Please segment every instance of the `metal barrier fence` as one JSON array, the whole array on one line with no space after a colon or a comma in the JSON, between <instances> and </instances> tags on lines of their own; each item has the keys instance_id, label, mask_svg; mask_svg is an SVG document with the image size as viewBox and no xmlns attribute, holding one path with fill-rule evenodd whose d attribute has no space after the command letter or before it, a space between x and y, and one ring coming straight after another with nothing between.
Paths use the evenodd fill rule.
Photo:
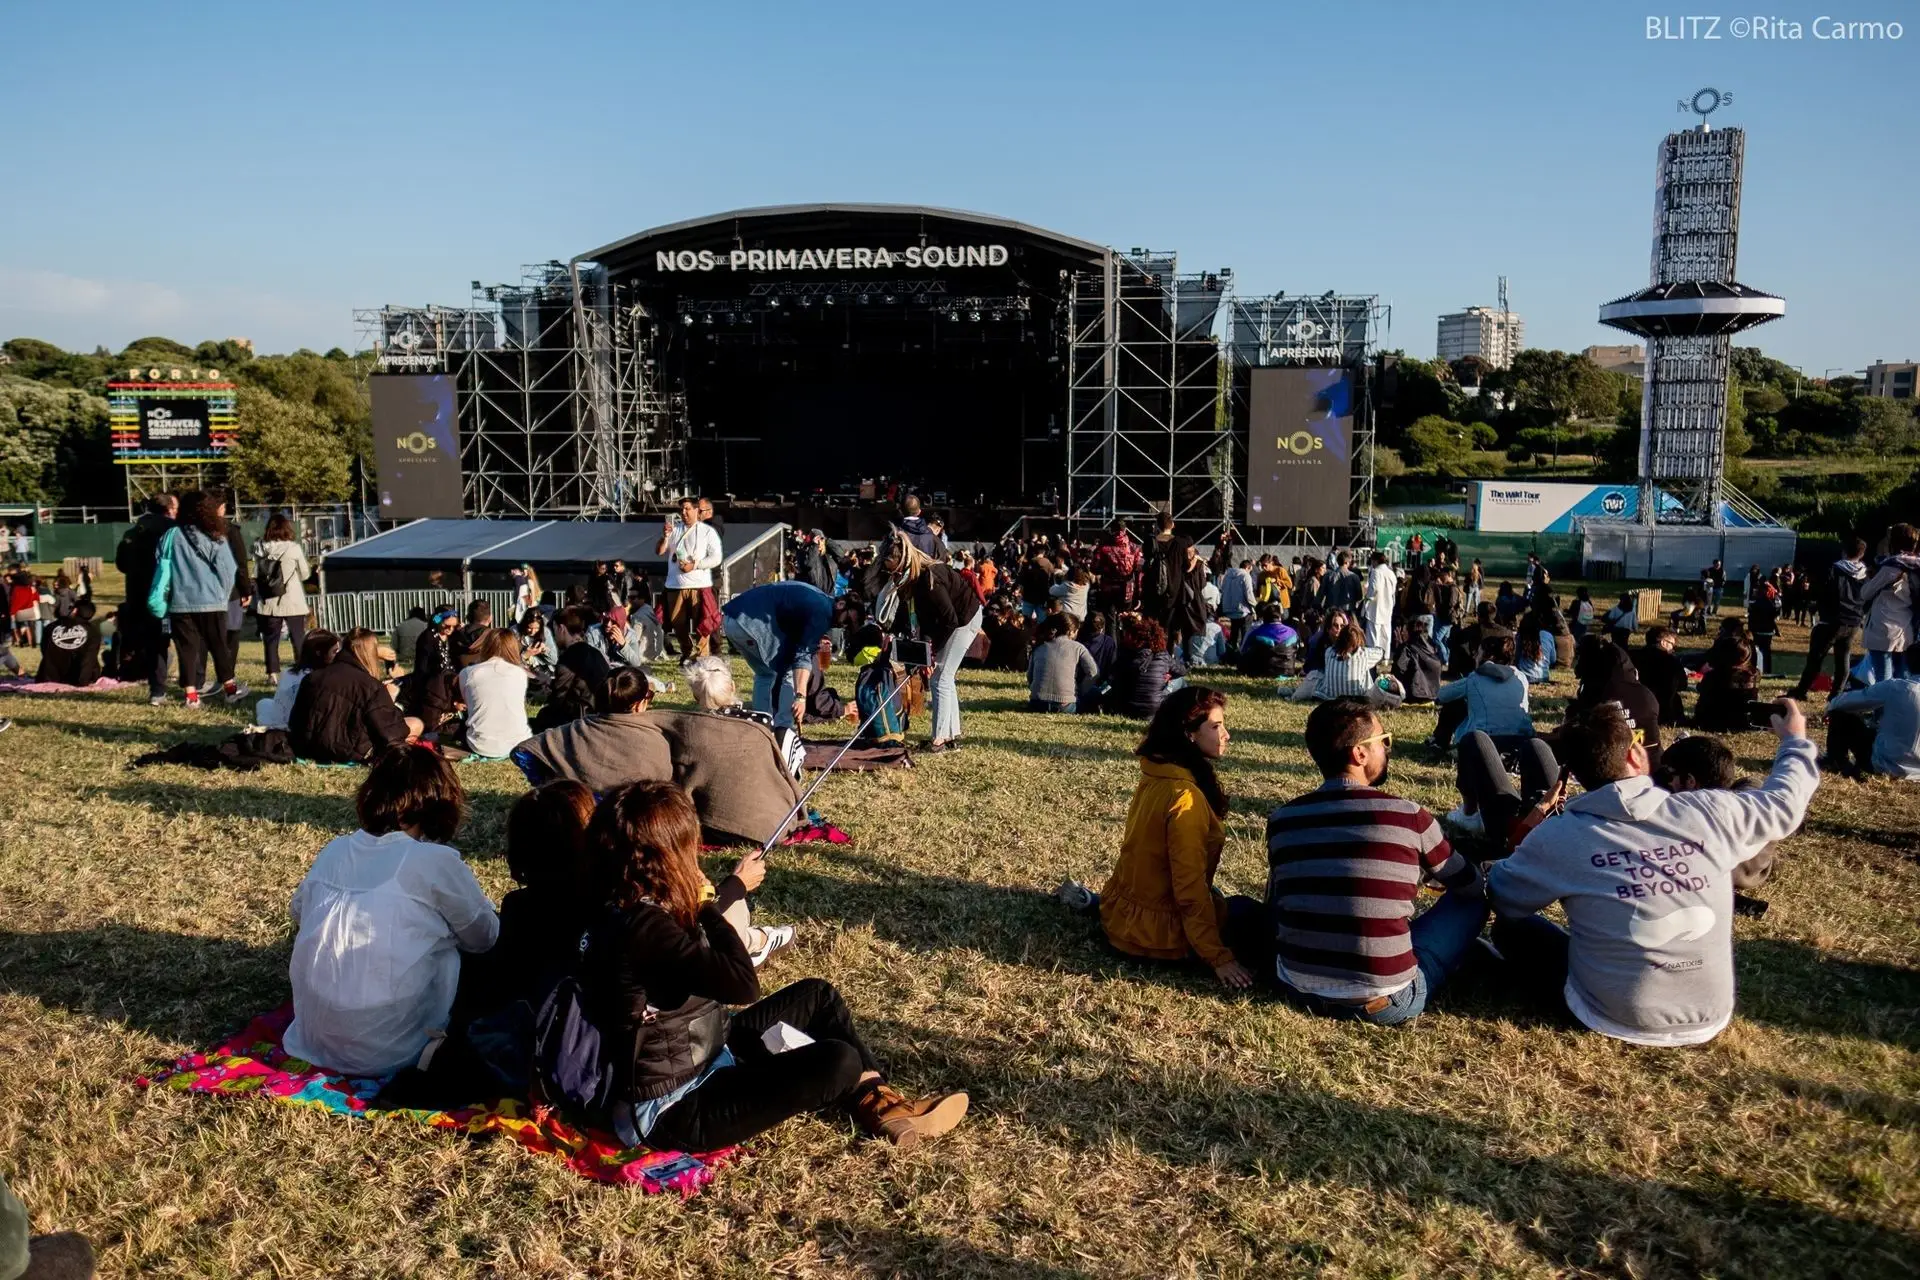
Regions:
<instances>
[{"instance_id":1,"label":"metal barrier fence","mask_svg":"<svg viewBox=\"0 0 1920 1280\"><path fill-rule=\"evenodd\" d=\"M495 617L502 625L514 615L514 593L510 590L486 590L470 592L455 590L390 590L386 591L328 592L318 598L316 610L320 626L339 634L356 627L365 627L387 635L416 607L430 614L436 608L450 603L464 612L473 600L484 599L492 605Z\"/></svg>"}]
</instances>

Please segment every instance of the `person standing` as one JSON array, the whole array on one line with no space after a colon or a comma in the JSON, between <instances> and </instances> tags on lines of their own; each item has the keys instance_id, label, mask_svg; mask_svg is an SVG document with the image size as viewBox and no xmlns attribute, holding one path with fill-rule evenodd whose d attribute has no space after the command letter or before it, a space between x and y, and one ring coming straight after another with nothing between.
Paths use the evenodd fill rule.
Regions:
<instances>
[{"instance_id":1,"label":"person standing","mask_svg":"<svg viewBox=\"0 0 1920 1280\"><path fill-rule=\"evenodd\" d=\"M1170 644L1180 652L1184 662L1190 667L1199 665L1206 634L1208 608L1203 594L1206 586L1206 565L1192 540L1183 536L1174 538L1165 553L1172 576L1172 589L1165 602L1162 618Z\"/></svg>"},{"instance_id":2,"label":"person standing","mask_svg":"<svg viewBox=\"0 0 1920 1280\"><path fill-rule=\"evenodd\" d=\"M677 523L671 516L665 523L655 551L667 557L667 625L679 642L682 661L709 653L709 638L699 632L705 593L713 588L712 571L723 562L723 549L719 536L701 521L699 500L691 496L681 498Z\"/></svg>"},{"instance_id":3,"label":"person standing","mask_svg":"<svg viewBox=\"0 0 1920 1280\"><path fill-rule=\"evenodd\" d=\"M1384 553L1376 550L1370 558L1370 568L1364 583L1364 609L1362 615L1367 647L1386 653L1391 651L1393 615L1399 580Z\"/></svg>"},{"instance_id":4,"label":"person standing","mask_svg":"<svg viewBox=\"0 0 1920 1280\"><path fill-rule=\"evenodd\" d=\"M1228 651L1232 652L1238 649L1244 637L1244 631L1253 613L1255 589L1250 561L1242 561L1239 565L1228 568L1222 576L1220 591L1219 620L1229 630Z\"/></svg>"},{"instance_id":5,"label":"person standing","mask_svg":"<svg viewBox=\"0 0 1920 1280\"><path fill-rule=\"evenodd\" d=\"M1706 589L1706 597L1707 613L1709 617L1717 616L1725 584L1725 571L1721 559L1715 559L1703 573L1703 584Z\"/></svg>"},{"instance_id":6,"label":"person standing","mask_svg":"<svg viewBox=\"0 0 1920 1280\"><path fill-rule=\"evenodd\" d=\"M1920 535L1910 523L1894 524L1888 535L1888 553L1861 591L1861 600L1866 609L1863 643L1871 656L1875 681L1905 676L1910 672L1907 651L1913 638L1914 574L1920 567L1914 553L1920 545Z\"/></svg>"},{"instance_id":7,"label":"person standing","mask_svg":"<svg viewBox=\"0 0 1920 1280\"><path fill-rule=\"evenodd\" d=\"M806 702L814 674L812 658L831 626L833 599L810 583L798 581L779 581L763 584L733 597L722 609L724 634L754 671L753 710L770 715L774 729L792 728L804 722Z\"/></svg>"},{"instance_id":8,"label":"person standing","mask_svg":"<svg viewBox=\"0 0 1920 1280\"><path fill-rule=\"evenodd\" d=\"M303 585L312 572L309 562L295 536L291 520L282 513L269 518L262 541L256 549L256 612L260 620L266 672L270 686L277 688L280 677L280 638L284 628L294 655L300 653L306 631L308 604Z\"/></svg>"},{"instance_id":9,"label":"person standing","mask_svg":"<svg viewBox=\"0 0 1920 1280\"><path fill-rule=\"evenodd\" d=\"M926 556L899 531L890 540L884 569L893 592L912 609L912 620L930 647L934 661L929 700L932 725L928 751L938 753L958 748L962 729L956 678L959 667L984 623L984 608L971 583L945 562ZM897 609L892 616L896 627L904 630L909 621L906 611Z\"/></svg>"},{"instance_id":10,"label":"person standing","mask_svg":"<svg viewBox=\"0 0 1920 1280\"><path fill-rule=\"evenodd\" d=\"M167 617L179 654L179 678L188 707L201 706L204 679L207 660L211 654L217 678L230 705L243 699L248 690L235 679L232 654L226 642L229 600L237 577L237 567L229 543L225 501L216 490L203 490L186 495L177 525L162 536L156 556L156 572L147 598L150 612Z\"/></svg>"},{"instance_id":11,"label":"person standing","mask_svg":"<svg viewBox=\"0 0 1920 1280\"><path fill-rule=\"evenodd\" d=\"M235 568L234 582L229 592L224 642L228 653L229 669L237 667L243 627L247 611L254 604L255 588L251 567L252 563L241 522L236 512L228 519L226 539ZM235 510L231 490L227 488L211 489L230 510Z\"/></svg>"},{"instance_id":12,"label":"person standing","mask_svg":"<svg viewBox=\"0 0 1920 1280\"><path fill-rule=\"evenodd\" d=\"M1830 650L1834 657L1831 698L1842 693L1851 667L1853 642L1863 622L1862 592L1867 579L1865 540L1856 536L1849 541L1846 555L1830 564L1825 580L1818 588L1817 620L1811 634L1805 667L1791 695L1799 701L1808 697L1821 666Z\"/></svg>"},{"instance_id":13,"label":"person standing","mask_svg":"<svg viewBox=\"0 0 1920 1280\"><path fill-rule=\"evenodd\" d=\"M150 499L147 508L119 541L114 563L126 579L126 600L120 611L117 632L122 676L145 675L150 705L161 705L166 699L168 636L163 615L155 615L146 607L156 570L157 551L162 538L172 528L179 504L178 496L165 492Z\"/></svg>"},{"instance_id":14,"label":"person standing","mask_svg":"<svg viewBox=\"0 0 1920 1280\"><path fill-rule=\"evenodd\" d=\"M1484 569L1480 559L1474 558L1469 568L1466 581L1466 600L1464 608L1465 614L1470 617L1476 614L1483 595L1484 579Z\"/></svg>"}]
</instances>

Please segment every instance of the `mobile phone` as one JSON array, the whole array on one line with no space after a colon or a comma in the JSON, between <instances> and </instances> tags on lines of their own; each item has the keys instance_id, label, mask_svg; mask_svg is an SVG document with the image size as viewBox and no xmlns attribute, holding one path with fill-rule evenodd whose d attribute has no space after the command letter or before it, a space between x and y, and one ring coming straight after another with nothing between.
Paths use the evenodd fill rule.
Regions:
<instances>
[{"instance_id":1,"label":"mobile phone","mask_svg":"<svg viewBox=\"0 0 1920 1280\"><path fill-rule=\"evenodd\" d=\"M692 1155L683 1155L675 1159L643 1171L643 1177L649 1182L663 1186L675 1178L685 1173L706 1168L705 1163Z\"/></svg>"},{"instance_id":2,"label":"mobile phone","mask_svg":"<svg viewBox=\"0 0 1920 1280\"><path fill-rule=\"evenodd\" d=\"M1748 702L1748 719L1751 726L1757 729L1770 728L1773 717L1784 713L1784 709L1778 701L1756 701Z\"/></svg>"},{"instance_id":3,"label":"mobile phone","mask_svg":"<svg viewBox=\"0 0 1920 1280\"><path fill-rule=\"evenodd\" d=\"M894 662L909 668L924 668L934 665L930 642L895 636L891 644L891 657Z\"/></svg>"}]
</instances>

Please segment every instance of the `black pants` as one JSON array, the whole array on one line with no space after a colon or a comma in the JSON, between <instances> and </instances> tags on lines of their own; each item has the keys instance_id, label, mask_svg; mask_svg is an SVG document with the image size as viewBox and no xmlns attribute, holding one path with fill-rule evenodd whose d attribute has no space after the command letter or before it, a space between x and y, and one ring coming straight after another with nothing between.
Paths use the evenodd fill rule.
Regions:
<instances>
[{"instance_id":1,"label":"black pants","mask_svg":"<svg viewBox=\"0 0 1920 1280\"><path fill-rule=\"evenodd\" d=\"M1444 748L1452 746L1459 727L1465 722L1468 712L1467 700L1463 698L1448 703L1439 705L1433 742Z\"/></svg>"},{"instance_id":2,"label":"black pants","mask_svg":"<svg viewBox=\"0 0 1920 1280\"><path fill-rule=\"evenodd\" d=\"M169 640L162 620L154 617L143 607L130 605L122 608L118 637L121 652L119 678L147 680L149 697L163 696L167 685Z\"/></svg>"},{"instance_id":3,"label":"black pants","mask_svg":"<svg viewBox=\"0 0 1920 1280\"><path fill-rule=\"evenodd\" d=\"M1565 930L1542 916L1533 915L1517 918L1495 917L1489 938L1503 956L1510 978L1527 1000L1556 1021L1578 1026L1567 1007L1564 991L1569 971L1569 936Z\"/></svg>"},{"instance_id":4,"label":"black pants","mask_svg":"<svg viewBox=\"0 0 1920 1280\"><path fill-rule=\"evenodd\" d=\"M284 617L260 615L259 619L264 652L265 668L269 675L278 674L281 669L279 652L281 632L284 626L289 638L293 661L297 663L307 630L305 615Z\"/></svg>"},{"instance_id":5,"label":"black pants","mask_svg":"<svg viewBox=\"0 0 1920 1280\"><path fill-rule=\"evenodd\" d=\"M224 683L233 679L234 663L227 642L226 621L228 612L223 608L217 611L170 614L174 642L178 650L180 683L183 689L199 689L204 682L207 657L212 656L218 681Z\"/></svg>"},{"instance_id":6,"label":"black pants","mask_svg":"<svg viewBox=\"0 0 1920 1280\"><path fill-rule=\"evenodd\" d=\"M1482 814L1486 832L1497 839L1503 838L1509 823L1550 789L1557 777L1559 766L1548 744L1538 738L1496 740L1478 729L1468 734L1458 745L1457 783L1464 805ZM1518 749L1521 784L1517 789L1502 760L1501 748Z\"/></svg>"},{"instance_id":7,"label":"black pants","mask_svg":"<svg viewBox=\"0 0 1920 1280\"><path fill-rule=\"evenodd\" d=\"M1856 630L1855 626L1817 623L1812 630L1805 667L1792 696L1803 699L1808 695L1822 663L1830 650L1834 659L1832 696L1838 696L1844 689L1852 663L1852 648Z\"/></svg>"},{"instance_id":8,"label":"black pants","mask_svg":"<svg viewBox=\"0 0 1920 1280\"><path fill-rule=\"evenodd\" d=\"M659 1117L646 1142L657 1150L707 1151L740 1143L800 1113L820 1110L849 1100L863 1072L882 1070L857 1033L844 1000L829 982L816 978L797 981L734 1015L728 1043L737 1065L718 1072ZM815 1042L777 1055L769 1052L761 1038L762 1033L781 1021L809 1035Z\"/></svg>"},{"instance_id":9,"label":"black pants","mask_svg":"<svg viewBox=\"0 0 1920 1280\"><path fill-rule=\"evenodd\" d=\"M1829 713L1826 758L1829 771L1845 773L1869 773L1872 767L1871 756L1876 729L1869 719L1850 710Z\"/></svg>"}]
</instances>

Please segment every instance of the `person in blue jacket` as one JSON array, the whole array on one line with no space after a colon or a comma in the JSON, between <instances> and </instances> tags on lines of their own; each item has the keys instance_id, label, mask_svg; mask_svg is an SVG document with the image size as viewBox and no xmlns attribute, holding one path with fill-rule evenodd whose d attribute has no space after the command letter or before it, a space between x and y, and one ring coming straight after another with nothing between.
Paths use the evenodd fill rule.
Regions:
<instances>
[{"instance_id":1,"label":"person in blue jacket","mask_svg":"<svg viewBox=\"0 0 1920 1280\"><path fill-rule=\"evenodd\" d=\"M226 642L228 603L239 570L227 537L228 520L224 498L216 491L196 491L183 496L177 524L165 532L158 545L154 576L147 603L151 616L167 618L179 659L179 676L187 705L196 706L215 690L213 685L202 686L208 655L212 657L218 682L227 703L238 703L249 691L235 679L233 651Z\"/></svg>"},{"instance_id":2,"label":"person in blue jacket","mask_svg":"<svg viewBox=\"0 0 1920 1280\"><path fill-rule=\"evenodd\" d=\"M722 609L724 634L754 673L753 710L772 714L774 728L791 728L801 723L812 672L811 660L832 622L833 599L813 585L798 581L778 581L755 587L730 599Z\"/></svg>"}]
</instances>

